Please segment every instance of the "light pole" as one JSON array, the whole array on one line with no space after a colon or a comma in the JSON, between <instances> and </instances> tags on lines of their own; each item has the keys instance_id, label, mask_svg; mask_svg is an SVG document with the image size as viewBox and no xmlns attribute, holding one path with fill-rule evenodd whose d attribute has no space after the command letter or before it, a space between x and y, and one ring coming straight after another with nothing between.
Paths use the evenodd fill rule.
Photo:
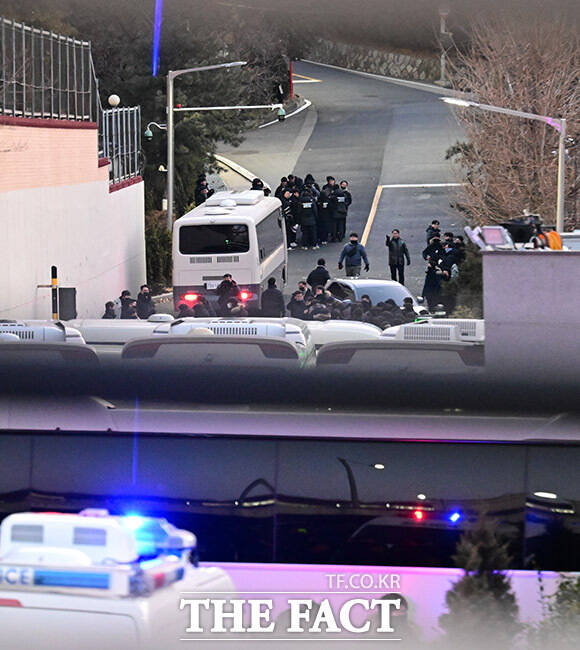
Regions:
<instances>
[{"instance_id":1,"label":"light pole","mask_svg":"<svg viewBox=\"0 0 580 650\"><path fill-rule=\"evenodd\" d=\"M167 197L168 201L167 212L167 227L171 233L173 222L174 153L174 80L180 76L189 73L206 71L224 68L229 68L238 67L246 65L246 61L236 61L227 63L176 70L169 70L167 76L167 173Z\"/></svg>"},{"instance_id":2,"label":"light pole","mask_svg":"<svg viewBox=\"0 0 580 650\"><path fill-rule=\"evenodd\" d=\"M440 99L446 103L462 107L471 107L486 111L498 113L542 122L550 126L559 132L558 161L557 205L556 210L556 231L561 234L564 230L565 179L565 153L566 131L566 119L562 118L554 118L547 116L504 108L452 97L441 97Z\"/></svg>"}]
</instances>

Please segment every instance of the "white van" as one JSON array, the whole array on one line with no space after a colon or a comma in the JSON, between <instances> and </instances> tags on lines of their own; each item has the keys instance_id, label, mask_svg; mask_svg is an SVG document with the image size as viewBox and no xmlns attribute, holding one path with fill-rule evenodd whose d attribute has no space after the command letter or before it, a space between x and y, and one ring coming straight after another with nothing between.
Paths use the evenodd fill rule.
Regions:
<instances>
[{"instance_id":1,"label":"white van","mask_svg":"<svg viewBox=\"0 0 580 650\"><path fill-rule=\"evenodd\" d=\"M287 250L284 220L279 199L272 197L265 197L262 191L248 190L240 192L219 192L175 222L173 232L173 294L175 309L184 303L192 308L203 294L212 302L217 302L217 288L226 273L230 273L239 286L239 297L253 316L259 313L261 295L270 277L276 278L279 289L286 285Z\"/></svg>"},{"instance_id":2,"label":"white van","mask_svg":"<svg viewBox=\"0 0 580 650\"><path fill-rule=\"evenodd\" d=\"M190 561L190 554L197 544L194 534L176 528L163 519L135 516L111 516L104 510L87 510L79 514L53 513L20 513L9 515L0 526L0 625L4 647L14 650L51 650L57 647L62 650L117 648L125 650L156 650L160 648L178 648L188 622L187 615L178 607L184 591L202 598L221 592L234 592L233 585L225 571L215 568L195 568Z\"/></svg>"}]
</instances>

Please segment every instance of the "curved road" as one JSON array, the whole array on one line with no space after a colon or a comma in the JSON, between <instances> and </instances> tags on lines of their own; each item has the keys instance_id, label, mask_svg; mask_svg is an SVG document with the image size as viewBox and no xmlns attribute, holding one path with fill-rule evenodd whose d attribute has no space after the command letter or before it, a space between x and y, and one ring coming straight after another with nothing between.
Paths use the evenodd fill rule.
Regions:
<instances>
[{"instance_id":1,"label":"curved road","mask_svg":"<svg viewBox=\"0 0 580 650\"><path fill-rule=\"evenodd\" d=\"M385 233L396 227L400 228L411 252L412 264L408 267L406 284L414 294L420 294L425 271L421 253L425 243L425 229L432 218L440 218L443 228L459 232L462 225L458 216L448 207L454 186L430 187L412 187L423 184L448 184L456 181L452 168L445 158L446 149L464 136L448 106L439 100L439 91L434 88L426 89L311 63L299 62L294 65L296 92L311 100L314 106L287 121L248 133L240 148L222 148L219 152L276 187L281 176L293 171L302 177L310 171L322 186L327 175L348 180L353 197L347 228L363 234L378 186L384 186L366 242L372 267L368 277L389 278L384 241ZM342 245L331 244L317 251L292 251L289 256L289 290L314 267L319 256L326 257L330 273L343 274L335 268Z\"/></svg>"}]
</instances>

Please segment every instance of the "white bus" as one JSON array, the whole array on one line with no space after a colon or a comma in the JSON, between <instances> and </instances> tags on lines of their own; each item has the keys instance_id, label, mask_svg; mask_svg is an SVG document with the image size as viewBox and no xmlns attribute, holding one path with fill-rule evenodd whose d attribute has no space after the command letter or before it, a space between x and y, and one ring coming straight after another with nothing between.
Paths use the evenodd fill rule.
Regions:
<instances>
[{"instance_id":1,"label":"white bus","mask_svg":"<svg viewBox=\"0 0 580 650\"><path fill-rule=\"evenodd\" d=\"M285 286L287 274L287 250L284 221L281 209L281 203L277 198L264 196L263 192L249 190L241 192L219 192L175 222L173 234L173 291L175 308L184 303L192 308L203 294L212 302L217 302L218 296L216 290L226 273L231 274L239 287L239 297L253 316L259 313L261 295L270 277L276 278L279 287Z\"/></svg>"}]
</instances>

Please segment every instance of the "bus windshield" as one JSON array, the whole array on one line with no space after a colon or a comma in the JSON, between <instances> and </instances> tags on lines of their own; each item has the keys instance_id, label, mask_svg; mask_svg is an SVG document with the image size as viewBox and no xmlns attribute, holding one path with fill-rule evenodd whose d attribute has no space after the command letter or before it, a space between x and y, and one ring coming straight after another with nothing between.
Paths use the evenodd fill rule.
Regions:
<instances>
[{"instance_id":1,"label":"bus windshield","mask_svg":"<svg viewBox=\"0 0 580 650\"><path fill-rule=\"evenodd\" d=\"M190 255L199 254L222 254L247 252L249 248L249 241L248 226L241 224L204 224L200 225L181 226L179 233L179 249L182 254Z\"/></svg>"}]
</instances>

